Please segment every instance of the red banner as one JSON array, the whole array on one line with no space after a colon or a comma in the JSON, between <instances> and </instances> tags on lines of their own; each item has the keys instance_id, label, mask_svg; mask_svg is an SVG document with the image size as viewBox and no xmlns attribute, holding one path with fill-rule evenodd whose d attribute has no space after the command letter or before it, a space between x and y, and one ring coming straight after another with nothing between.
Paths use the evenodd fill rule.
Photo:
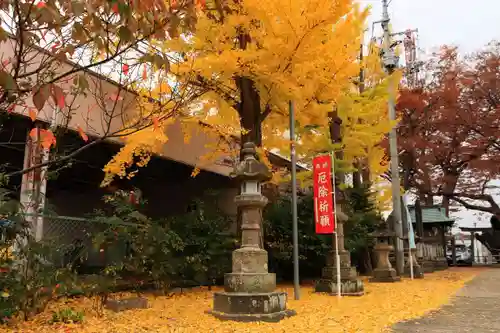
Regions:
<instances>
[{"instance_id":1,"label":"red banner","mask_svg":"<svg viewBox=\"0 0 500 333\"><path fill-rule=\"evenodd\" d=\"M335 232L334 192L333 193L331 156L327 155L323 155L322 156L318 156L313 159L314 200L314 205L316 233L319 234L331 234Z\"/></svg>"}]
</instances>

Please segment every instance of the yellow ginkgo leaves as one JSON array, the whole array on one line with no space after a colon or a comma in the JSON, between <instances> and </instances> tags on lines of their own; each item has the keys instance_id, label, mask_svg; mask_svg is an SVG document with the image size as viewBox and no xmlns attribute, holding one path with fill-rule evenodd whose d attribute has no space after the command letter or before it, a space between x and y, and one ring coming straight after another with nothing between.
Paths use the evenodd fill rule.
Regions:
<instances>
[{"instance_id":1,"label":"yellow ginkgo leaves","mask_svg":"<svg viewBox=\"0 0 500 333\"><path fill-rule=\"evenodd\" d=\"M149 309L133 310L116 313L105 311L102 317L98 317L93 309L94 300L85 298L62 299L58 302L50 304L46 311L30 322L22 323L16 327L1 327L0 332L50 333L55 332L91 333L138 332L161 332L170 333L179 332L222 333L267 332L274 333L279 332L296 333L313 332L342 333L347 332L380 333L397 322L422 316L448 302L453 294L481 270L468 268L466 269L452 269L425 275L424 279L412 281L408 279L392 284L376 284L365 281L366 293L363 297L343 297L340 301L336 297L314 293L312 286L302 286L301 300L292 300L293 289L289 287L278 288L289 293L288 307L297 311L297 315L277 323L242 323L227 321L221 321L204 312L212 307L213 293L206 290L192 292L182 295L177 294L171 297L149 297ZM53 312L65 308L71 308L85 313L85 321L83 325L73 324L58 326L47 324ZM120 298L126 295L115 295Z\"/></svg>"}]
</instances>

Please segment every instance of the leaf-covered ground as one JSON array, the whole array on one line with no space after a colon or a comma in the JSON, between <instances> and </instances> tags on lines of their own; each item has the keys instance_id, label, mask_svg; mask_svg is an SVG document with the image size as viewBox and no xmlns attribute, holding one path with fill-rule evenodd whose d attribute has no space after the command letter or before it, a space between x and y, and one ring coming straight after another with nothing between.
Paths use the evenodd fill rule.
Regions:
<instances>
[{"instance_id":1,"label":"leaf-covered ground","mask_svg":"<svg viewBox=\"0 0 500 333\"><path fill-rule=\"evenodd\" d=\"M345 297L339 300L335 297L314 293L311 286L302 287L302 299L298 301L293 300L293 289L289 287L280 288L287 291L289 296L289 308L295 309L299 315L284 320L278 323L246 323L222 322L204 313L212 304L212 293L205 290L174 296L169 298L148 296L151 308L140 310L131 310L119 313L105 311L102 317L98 317L93 309L93 301L89 299L78 299L62 300L49 306L46 312L39 315L32 321L20 324L16 327L1 327L0 332L78 332L113 333L172 332L288 332L364 332L382 332L389 326L399 321L419 317L431 310L435 309L448 302L451 296L468 281L482 270L477 268L456 268L427 275L424 280L412 280L407 279L399 283L385 284L366 283L366 296L353 298ZM83 324L52 325L48 324L54 310L59 310L69 307L85 312L85 320Z\"/></svg>"}]
</instances>

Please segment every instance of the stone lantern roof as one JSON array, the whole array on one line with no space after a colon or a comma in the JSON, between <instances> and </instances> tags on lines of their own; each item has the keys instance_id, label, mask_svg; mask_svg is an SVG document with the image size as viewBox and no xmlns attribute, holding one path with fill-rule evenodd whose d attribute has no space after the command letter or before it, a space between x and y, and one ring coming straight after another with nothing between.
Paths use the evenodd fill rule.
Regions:
<instances>
[{"instance_id":1,"label":"stone lantern roof","mask_svg":"<svg viewBox=\"0 0 500 333\"><path fill-rule=\"evenodd\" d=\"M377 230L376 230L370 234L371 237L376 238L387 238L396 236L395 232L389 229L387 223L383 222L378 225Z\"/></svg>"},{"instance_id":2,"label":"stone lantern roof","mask_svg":"<svg viewBox=\"0 0 500 333\"><path fill-rule=\"evenodd\" d=\"M243 159L236 166L234 170L229 176L239 182L248 181L258 181L262 182L269 181L272 177L272 173L266 165L256 159L256 151L255 144L251 142L248 142L243 145L242 153Z\"/></svg>"}]
</instances>

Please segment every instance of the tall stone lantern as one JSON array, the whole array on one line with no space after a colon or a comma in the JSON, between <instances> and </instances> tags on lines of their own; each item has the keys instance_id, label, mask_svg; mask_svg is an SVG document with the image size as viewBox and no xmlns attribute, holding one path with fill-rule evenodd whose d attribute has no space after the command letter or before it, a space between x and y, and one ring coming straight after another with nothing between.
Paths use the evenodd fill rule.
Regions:
<instances>
[{"instance_id":1,"label":"tall stone lantern","mask_svg":"<svg viewBox=\"0 0 500 333\"><path fill-rule=\"evenodd\" d=\"M340 189L340 184L344 179L344 175L340 172L336 172L335 179L336 220L337 224L336 227L340 266L340 281L337 281L336 266L337 257L334 249L337 247L333 242L332 250L327 254L326 261L326 265L322 270L322 277L315 284L315 291L328 293L331 295L337 295L337 287L340 282L341 294L345 296L360 296L364 295L364 285L362 280L358 278L356 268L351 266L351 259L350 252L345 249L344 234L344 224L348 218L342 211L342 207L345 200L344 195ZM341 127L342 121L338 116L336 109L329 114L330 122L330 135L333 143L342 143ZM343 151L338 151L335 156L341 160L343 159Z\"/></svg>"},{"instance_id":2,"label":"tall stone lantern","mask_svg":"<svg viewBox=\"0 0 500 333\"><path fill-rule=\"evenodd\" d=\"M272 175L267 166L256 159L256 151L254 143L244 143L242 151L242 159L230 176L241 184L240 195L235 197L235 202L241 211L241 225L242 233L241 248L232 252L232 273L225 273L224 286L224 291L214 293L214 299L213 310L208 312L220 319L240 321L278 321L288 316L295 315L295 311L286 309L287 296L285 292L275 291L276 285L276 274L268 272L268 255L262 245L262 211L268 202L267 198L261 194L261 183L271 179Z\"/></svg>"}]
</instances>

